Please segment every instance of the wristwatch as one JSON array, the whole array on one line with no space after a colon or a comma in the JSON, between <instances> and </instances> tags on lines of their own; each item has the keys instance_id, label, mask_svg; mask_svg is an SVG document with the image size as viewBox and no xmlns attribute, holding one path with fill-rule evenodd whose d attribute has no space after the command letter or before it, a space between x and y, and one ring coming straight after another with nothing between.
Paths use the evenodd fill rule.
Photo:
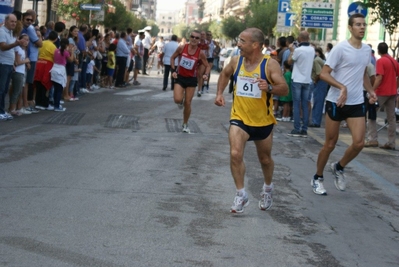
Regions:
<instances>
[{"instance_id":1,"label":"wristwatch","mask_svg":"<svg viewBox=\"0 0 399 267\"><path fill-rule=\"evenodd\" d=\"M273 89L272 85L270 84L268 84L268 93L271 93Z\"/></svg>"}]
</instances>

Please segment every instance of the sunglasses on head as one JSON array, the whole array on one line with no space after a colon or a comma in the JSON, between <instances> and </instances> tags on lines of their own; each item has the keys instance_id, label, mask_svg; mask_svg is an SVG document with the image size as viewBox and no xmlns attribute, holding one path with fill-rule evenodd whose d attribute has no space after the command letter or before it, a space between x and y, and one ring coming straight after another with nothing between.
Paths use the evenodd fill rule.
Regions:
<instances>
[{"instance_id":1,"label":"sunglasses on head","mask_svg":"<svg viewBox=\"0 0 399 267\"><path fill-rule=\"evenodd\" d=\"M199 40L200 38L201 37L193 36L191 35L190 37L194 39L195 39Z\"/></svg>"}]
</instances>

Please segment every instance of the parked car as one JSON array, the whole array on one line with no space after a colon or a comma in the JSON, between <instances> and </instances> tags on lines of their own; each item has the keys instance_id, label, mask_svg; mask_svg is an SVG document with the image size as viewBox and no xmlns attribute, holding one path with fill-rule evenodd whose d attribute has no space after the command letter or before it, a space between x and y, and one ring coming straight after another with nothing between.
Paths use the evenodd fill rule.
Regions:
<instances>
[{"instance_id":1,"label":"parked car","mask_svg":"<svg viewBox=\"0 0 399 267\"><path fill-rule=\"evenodd\" d=\"M220 53L219 62L219 66L220 70L223 69L225 60L229 57L232 52L234 48L233 47L229 47L227 48L223 48Z\"/></svg>"}]
</instances>

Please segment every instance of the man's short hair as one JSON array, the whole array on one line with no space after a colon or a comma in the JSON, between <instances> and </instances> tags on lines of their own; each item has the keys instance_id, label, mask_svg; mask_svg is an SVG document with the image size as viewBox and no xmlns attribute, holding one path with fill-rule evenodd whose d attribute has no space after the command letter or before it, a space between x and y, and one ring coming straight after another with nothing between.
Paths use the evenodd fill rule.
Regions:
<instances>
[{"instance_id":1,"label":"man's short hair","mask_svg":"<svg viewBox=\"0 0 399 267\"><path fill-rule=\"evenodd\" d=\"M33 18L32 14L28 12L26 12L22 14L22 19L25 19L27 17L32 17Z\"/></svg>"},{"instance_id":2,"label":"man's short hair","mask_svg":"<svg viewBox=\"0 0 399 267\"><path fill-rule=\"evenodd\" d=\"M259 29L257 28L250 28L246 30L252 31L251 32L252 38L251 38L253 42L254 42L258 43L260 47L262 47L264 43L264 39L265 40L263 32Z\"/></svg>"},{"instance_id":3,"label":"man's short hair","mask_svg":"<svg viewBox=\"0 0 399 267\"><path fill-rule=\"evenodd\" d=\"M333 44L332 43L328 43L327 46L327 47L330 51L333 47Z\"/></svg>"},{"instance_id":4,"label":"man's short hair","mask_svg":"<svg viewBox=\"0 0 399 267\"><path fill-rule=\"evenodd\" d=\"M127 31L126 29L127 34L131 34L133 30L131 29L133 28L127 28Z\"/></svg>"},{"instance_id":5,"label":"man's short hair","mask_svg":"<svg viewBox=\"0 0 399 267\"><path fill-rule=\"evenodd\" d=\"M173 41L177 41L178 38L177 35L172 35L171 40Z\"/></svg>"},{"instance_id":6,"label":"man's short hair","mask_svg":"<svg viewBox=\"0 0 399 267\"><path fill-rule=\"evenodd\" d=\"M79 27L79 31L83 32L87 30L88 28L89 27L85 24L83 24Z\"/></svg>"},{"instance_id":7,"label":"man's short hair","mask_svg":"<svg viewBox=\"0 0 399 267\"><path fill-rule=\"evenodd\" d=\"M279 42L281 47L285 47L286 45L286 37L283 36L279 38L278 39Z\"/></svg>"},{"instance_id":8,"label":"man's short hair","mask_svg":"<svg viewBox=\"0 0 399 267\"><path fill-rule=\"evenodd\" d=\"M356 14L351 15L348 20L348 24L349 26L353 26L354 20L354 19L358 18L362 18L365 19L365 16L363 14L359 13L354 13Z\"/></svg>"},{"instance_id":9,"label":"man's short hair","mask_svg":"<svg viewBox=\"0 0 399 267\"><path fill-rule=\"evenodd\" d=\"M58 33L55 31L51 31L49 34L48 39L52 41L58 39Z\"/></svg>"},{"instance_id":10,"label":"man's short hair","mask_svg":"<svg viewBox=\"0 0 399 267\"><path fill-rule=\"evenodd\" d=\"M381 42L380 44L379 42L377 49L378 49L378 53L381 54L387 54L388 52L388 46L385 42Z\"/></svg>"},{"instance_id":11,"label":"man's short hair","mask_svg":"<svg viewBox=\"0 0 399 267\"><path fill-rule=\"evenodd\" d=\"M59 21L60 22L56 22L54 26L54 31L59 32L57 33L62 32L64 31L66 27L64 23Z\"/></svg>"},{"instance_id":12,"label":"man's short hair","mask_svg":"<svg viewBox=\"0 0 399 267\"><path fill-rule=\"evenodd\" d=\"M286 43L290 43L291 45L295 40L295 38L294 37L290 35L291 36L287 36L286 39Z\"/></svg>"},{"instance_id":13,"label":"man's short hair","mask_svg":"<svg viewBox=\"0 0 399 267\"><path fill-rule=\"evenodd\" d=\"M270 44L270 43L269 39L265 39L264 41L264 45L267 46L271 45Z\"/></svg>"}]
</instances>

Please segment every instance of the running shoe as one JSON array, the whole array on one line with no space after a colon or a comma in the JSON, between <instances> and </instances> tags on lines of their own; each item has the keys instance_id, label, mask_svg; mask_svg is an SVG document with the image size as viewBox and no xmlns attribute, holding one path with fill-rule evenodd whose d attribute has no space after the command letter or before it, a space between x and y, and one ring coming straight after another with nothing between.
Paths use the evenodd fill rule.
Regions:
<instances>
[{"instance_id":1,"label":"running shoe","mask_svg":"<svg viewBox=\"0 0 399 267\"><path fill-rule=\"evenodd\" d=\"M32 113L33 114L41 112L40 111L40 110L34 107L30 107L32 106L29 107L24 109L26 110Z\"/></svg>"},{"instance_id":2,"label":"running shoe","mask_svg":"<svg viewBox=\"0 0 399 267\"><path fill-rule=\"evenodd\" d=\"M259 202L259 208L262 210L269 210L271 207L273 203L272 194L273 189L269 192L267 192L263 190L260 195L261 195L261 200Z\"/></svg>"},{"instance_id":3,"label":"running shoe","mask_svg":"<svg viewBox=\"0 0 399 267\"><path fill-rule=\"evenodd\" d=\"M50 104L49 104L47 108L46 109L46 110L51 111L55 110L54 109L54 106Z\"/></svg>"},{"instance_id":4,"label":"running shoe","mask_svg":"<svg viewBox=\"0 0 399 267\"><path fill-rule=\"evenodd\" d=\"M190 130L187 124L183 124L182 128L183 126L182 132L186 133L190 133Z\"/></svg>"},{"instance_id":5,"label":"running shoe","mask_svg":"<svg viewBox=\"0 0 399 267\"><path fill-rule=\"evenodd\" d=\"M201 92L199 91L198 90L197 97L201 97Z\"/></svg>"},{"instance_id":6,"label":"running shoe","mask_svg":"<svg viewBox=\"0 0 399 267\"><path fill-rule=\"evenodd\" d=\"M35 108L39 110L46 110L46 107L38 105L36 105ZM30 109L29 111L31 111Z\"/></svg>"},{"instance_id":7,"label":"running shoe","mask_svg":"<svg viewBox=\"0 0 399 267\"><path fill-rule=\"evenodd\" d=\"M32 114L32 112L28 110L26 110L28 109L23 107L19 110L23 115L27 115Z\"/></svg>"},{"instance_id":8,"label":"running shoe","mask_svg":"<svg viewBox=\"0 0 399 267\"><path fill-rule=\"evenodd\" d=\"M248 196L240 196L236 195L234 199L234 201L230 211L232 213L241 213L245 210L243 209L248 206L249 202Z\"/></svg>"},{"instance_id":9,"label":"running shoe","mask_svg":"<svg viewBox=\"0 0 399 267\"><path fill-rule=\"evenodd\" d=\"M346 178L344 174L344 171L338 171L336 168L336 166L337 162L331 164L331 170L335 178L334 183L337 189L341 191L344 191L346 187Z\"/></svg>"},{"instance_id":10,"label":"running shoe","mask_svg":"<svg viewBox=\"0 0 399 267\"><path fill-rule=\"evenodd\" d=\"M183 109L184 105L185 98L183 97L182 101L180 102L182 103L177 104L179 109Z\"/></svg>"},{"instance_id":11,"label":"running shoe","mask_svg":"<svg viewBox=\"0 0 399 267\"><path fill-rule=\"evenodd\" d=\"M0 120L6 121L7 120L13 120L13 116L10 114L6 112L4 114L0 114Z\"/></svg>"},{"instance_id":12,"label":"running shoe","mask_svg":"<svg viewBox=\"0 0 399 267\"><path fill-rule=\"evenodd\" d=\"M316 181L313 177L311 180L311 185L315 194L322 195L327 195L327 193L325 189L324 188L323 183L324 179L322 178L318 178Z\"/></svg>"},{"instance_id":13,"label":"running shoe","mask_svg":"<svg viewBox=\"0 0 399 267\"><path fill-rule=\"evenodd\" d=\"M54 111L57 112L62 112L66 111L66 108L65 108L60 105L58 108L54 108Z\"/></svg>"}]
</instances>

